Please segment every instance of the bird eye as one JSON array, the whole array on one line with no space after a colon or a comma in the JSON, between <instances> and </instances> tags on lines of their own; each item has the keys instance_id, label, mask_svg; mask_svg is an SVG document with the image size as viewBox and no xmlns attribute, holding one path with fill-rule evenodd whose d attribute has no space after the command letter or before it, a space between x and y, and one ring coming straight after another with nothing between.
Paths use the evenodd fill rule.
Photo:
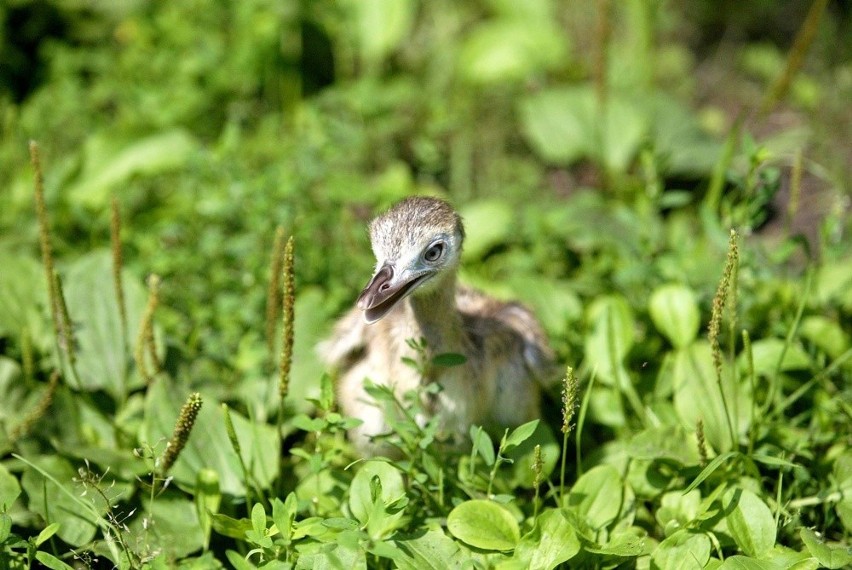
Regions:
<instances>
[{"instance_id":1,"label":"bird eye","mask_svg":"<svg viewBox=\"0 0 852 570\"><path fill-rule=\"evenodd\" d=\"M437 242L431 246L424 252L423 257L425 261L430 262L436 262L443 256L444 246L443 242Z\"/></svg>"}]
</instances>

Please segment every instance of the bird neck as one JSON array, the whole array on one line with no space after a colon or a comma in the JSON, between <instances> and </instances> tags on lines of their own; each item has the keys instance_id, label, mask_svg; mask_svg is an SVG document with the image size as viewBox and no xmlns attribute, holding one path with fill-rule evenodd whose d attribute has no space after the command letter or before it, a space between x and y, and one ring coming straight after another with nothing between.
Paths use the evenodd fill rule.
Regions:
<instances>
[{"instance_id":1,"label":"bird neck","mask_svg":"<svg viewBox=\"0 0 852 570\"><path fill-rule=\"evenodd\" d=\"M409 300L413 315L421 335L426 341L428 349L433 355L450 352L462 352L464 339L461 317L456 307L456 276L452 274L446 277L444 281L429 291L410 296Z\"/></svg>"}]
</instances>

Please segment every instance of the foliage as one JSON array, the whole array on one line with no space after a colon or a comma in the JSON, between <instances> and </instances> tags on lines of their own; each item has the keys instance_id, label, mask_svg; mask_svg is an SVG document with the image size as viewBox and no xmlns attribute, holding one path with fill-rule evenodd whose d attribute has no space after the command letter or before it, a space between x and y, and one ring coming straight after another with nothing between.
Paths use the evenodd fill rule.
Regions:
<instances>
[{"instance_id":1,"label":"foliage","mask_svg":"<svg viewBox=\"0 0 852 570\"><path fill-rule=\"evenodd\" d=\"M580 3L543 0L241 2L95 3L19 2L0 7L3 25L27 14L60 19L67 33L39 45L40 82L27 93L0 91L0 444L0 567L239 568L524 568L585 567L838 568L850 565L852 526L852 257L844 208L848 117L849 63L793 72L788 92L769 91L788 67L779 48L763 44L742 45L743 85L759 84L772 103L808 119L769 133L759 117L725 117L725 109L700 107L686 77L699 71L686 40L670 31L691 16L666 2ZM490 433L477 425L454 439L424 412L437 384L400 397L381 385L367 388L377 400L400 411L384 441L395 457L357 458L344 434L358 422L335 411L333 383L312 349L363 284L372 266L364 225L375 210L414 192L452 197L466 220L463 280L501 298L518 298L535 309L568 371L560 418L558 393L549 394L552 417ZM808 205L802 189L810 184L830 206L806 238L790 229ZM27 139L37 139L44 177L42 219L33 210L33 169L27 168ZM408 362L418 370L462 363L459 354ZM845 20L834 14L818 47L824 51ZM717 89L736 98L737 85Z\"/></svg>"}]
</instances>

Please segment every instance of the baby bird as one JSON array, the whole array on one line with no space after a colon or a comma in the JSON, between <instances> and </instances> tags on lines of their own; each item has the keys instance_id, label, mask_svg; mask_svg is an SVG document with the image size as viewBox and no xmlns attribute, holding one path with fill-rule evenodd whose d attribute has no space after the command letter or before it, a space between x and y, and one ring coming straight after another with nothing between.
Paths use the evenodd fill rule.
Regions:
<instances>
[{"instance_id":1,"label":"baby bird","mask_svg":"<svg viewBox=\"0 0 852 570\"><path fill-rule=\"evenodd\" d=\"M443 433L464 436L472 423L493 430L501 430L539 417L540 385L551 381L554 357L539 323L530 311L516 302L505 303L468 288L457 286L457 274L465 233L460 215L445 201L429 197L409 197L373 220L369 228L372 247L377 262L374 274L358 298L356 306L338 322L330 339L320 344L319 351L328 365L338 370L338 398L343 414L364 421L350 432L350 437L361 453L374 454L380 450L371 437L391 431L383 410L364 390L365 379L391 387L398 397L426 382L437 382L444 388L429 402L428 411L439 416ZM445 352L464 355L465 363L450 367L428 366L425 378L402 358L418 359L416 351L408 344L408 339L424 340L428 359Z\"/></svg>"}]
</instances>

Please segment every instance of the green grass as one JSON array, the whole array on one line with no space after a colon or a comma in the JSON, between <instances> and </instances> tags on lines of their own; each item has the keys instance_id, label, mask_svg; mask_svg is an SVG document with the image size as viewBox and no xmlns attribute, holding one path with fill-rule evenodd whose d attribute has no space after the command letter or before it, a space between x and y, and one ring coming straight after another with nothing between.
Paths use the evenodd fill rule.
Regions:
<instances>
[{"instance_id":1,"label":"green grass","mask_svg":"<svg viewBox=\"0 0 852 570\"><path fill-rule=\"evenodd\" d=\"M848 237L848 65L830 58L844 54L842 14L810 18L788 55L775 46L742 44L742 59L727 63L737 82L718 85L716 96L746 103L739 116L697 102L700 52L671 29L702 22L664 2L601 3L397 2L390 11L379 2L282 4L257 0L229 5L201 1L88 12L67 8L68 37L43 44L44 81L22 101L0 92L0 540L0 568L102 568L454 568L841 568L852 564L852 257ZM490 433L476 426L450 442L435 420L416 423L424 395L367 389L397 417L387 443L399 449L396 460L359 458L344 436L353 423L335 408L333 382L313 348L357 295L373 267L365 226L373 212L412 192L443 195L460 207L467 231L462 280L501 298L518 298L536 311L567 373L539 421ZM31 166L27 141L37 140L38 167ZM801 234L800 219L821 213Z\"/></svg>"}]
</instances>

